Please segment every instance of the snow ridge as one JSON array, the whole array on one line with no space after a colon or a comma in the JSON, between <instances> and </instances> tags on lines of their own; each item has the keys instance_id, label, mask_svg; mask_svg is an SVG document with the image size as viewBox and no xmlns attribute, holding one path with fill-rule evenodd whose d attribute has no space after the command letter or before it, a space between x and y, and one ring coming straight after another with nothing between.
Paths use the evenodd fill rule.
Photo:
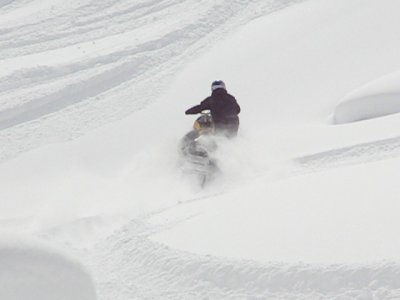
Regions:
<instances>
[{"instance_id":1,"label":"snow ridge","mask_svg":"<svg viewBox=\"0 0 400 300\"><path fill-rule=\"evenodd\" d=\"M150 225L145 218L135 220L117 233L97 245L93 274L97 274L100 299L132 299L130 295L135 294L137 299L250 299L338 299L364 297L375 299L387 299L400 297L400 264L392 262L381 262L365 265L325 265L291 264L278 262L264 263L248 260L239 260L193 254L169 248L149 239L149 235L166 229L173 224L158 226Z\"/></svg>"}]
</instances>

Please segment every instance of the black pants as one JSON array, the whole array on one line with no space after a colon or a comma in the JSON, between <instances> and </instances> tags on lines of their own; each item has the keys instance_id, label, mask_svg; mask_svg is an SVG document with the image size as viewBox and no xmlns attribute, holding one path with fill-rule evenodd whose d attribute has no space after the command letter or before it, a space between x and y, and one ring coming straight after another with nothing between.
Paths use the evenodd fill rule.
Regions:
<instances>
[{"instance_id":1,"label":"black pants","mask_svg":"<svg viewBox=\"0 0 400 300\"><path fill-rule=\"evenodd\" d=\"M239 118L237 117L235 118L231 118L223 121L215 122L215 130L216 134L224 136L228 138L233 138L237 136L237 134L239 127Z\"/></svg>"}]
</instances>

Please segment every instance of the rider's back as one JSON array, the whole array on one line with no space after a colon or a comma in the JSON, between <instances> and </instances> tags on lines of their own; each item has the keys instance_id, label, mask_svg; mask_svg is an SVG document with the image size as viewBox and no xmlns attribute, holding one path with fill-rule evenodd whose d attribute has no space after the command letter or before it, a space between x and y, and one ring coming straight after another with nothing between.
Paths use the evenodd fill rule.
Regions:
<instances>
[{"instance_id":1,"label":"rider's back","mask_svg":"<svg viewBox=\"0 0 400 300\"><path fill-rule=\"evenodd\" d=\"M240 107L237 103L236 99L232 95L228 94L226 90L222 89L217 89L212 92L212 95L206 98L201 104L203 106L209 107L213 119L216 124L221 123L226 123L233 119L237 118L237 116L240 112Z\"/></svg>"}]
</instances>

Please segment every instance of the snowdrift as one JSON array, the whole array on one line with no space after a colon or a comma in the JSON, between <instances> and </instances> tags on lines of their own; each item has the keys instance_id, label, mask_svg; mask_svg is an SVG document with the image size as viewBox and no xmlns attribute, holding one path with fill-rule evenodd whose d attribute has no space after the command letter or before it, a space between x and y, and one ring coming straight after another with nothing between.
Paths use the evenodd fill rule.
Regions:
<instances>
[{"instance_id":1,"label":"snowdrift","mask_svg":"<svg viewBox=\"0 0 400 300\"><path fill-rule=\"evenodd\" d=\"M334 123L339 124L347 123L384 116L400 112L400 72L396 72L394 73L383 77L373 81L359 88L344 98L335 109L334 116Z\"/></svg>"},{"instance_id":2,"label":"snowdrift","mask_svg":"<svg viewBox=\"0 0 400 300\"><path fill-rule=\"evenodd\" d=\"M56 248L41 241L23 238L25 239L6 238L2 237L0 241L0 299L9 300L19 300L23 299L36 300L96 300L96 295L94 285L92 280L89 274L77 260L66 254Z\"/></svg>"}]
</instances>

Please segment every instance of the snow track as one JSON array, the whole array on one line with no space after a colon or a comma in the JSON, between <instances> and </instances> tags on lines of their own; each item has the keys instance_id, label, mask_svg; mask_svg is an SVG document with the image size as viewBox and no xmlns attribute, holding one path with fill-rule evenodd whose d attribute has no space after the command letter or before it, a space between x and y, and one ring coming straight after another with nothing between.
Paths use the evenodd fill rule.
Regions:
<instances>
[{"instance_id":1,"label":"snow track","mask_svg":"<svg viewBox=\"0 0 400 300\"><path fill-rule=\"evenodd\" d=\"M175 224L159 226L149 225L145 218L134 221L96 246L93 261L93 272L96 276L100 299L116 299L120 300L131 299L394 299L400 297L400 264L388 262L364 265L319 265L272 263L264 263L248 260L236 260L210 256L203 256L172 249L151 240L148 236Z\"/></svg>"},{"instance_id":2,"label":"snow track","mask_svg":"<svg viewBox=\"0 0 400 300\"><path fill-rule=\"evenodd\" d=\"M392 138L350 146L304 156L294 159L294 162L300 165L300 172L304 172L304 170L317 171L335 167L358 164L371 162L400 156L400 136Z\"/></svg>"}]
</instances>

